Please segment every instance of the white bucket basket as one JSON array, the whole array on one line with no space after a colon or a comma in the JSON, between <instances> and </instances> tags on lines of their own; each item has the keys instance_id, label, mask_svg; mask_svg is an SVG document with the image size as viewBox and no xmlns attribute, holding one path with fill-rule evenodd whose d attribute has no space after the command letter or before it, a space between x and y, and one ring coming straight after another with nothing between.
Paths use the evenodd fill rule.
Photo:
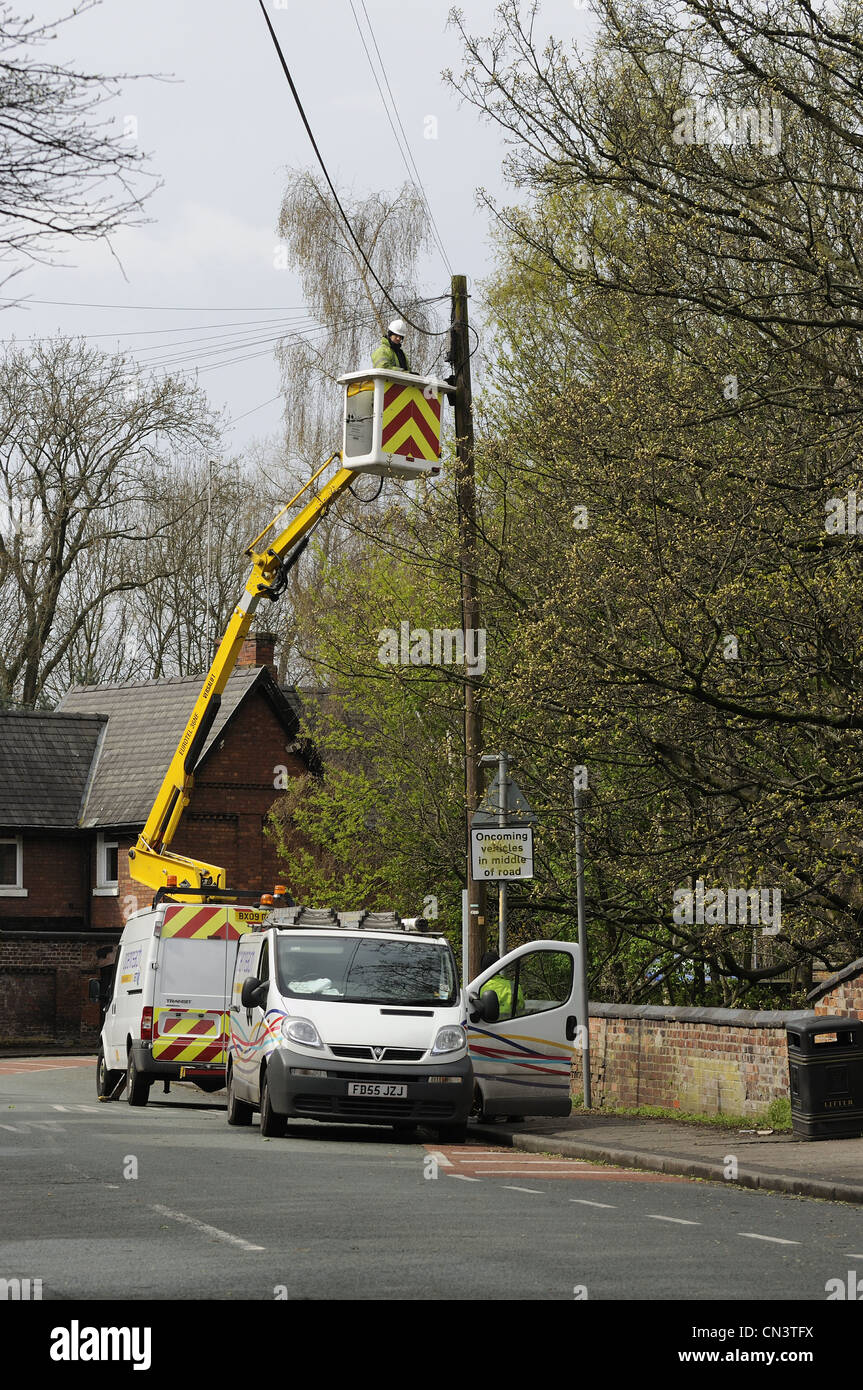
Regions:
<instances>
[{"instance_id":1,"label":"white bucket basket","mask_svg":"<svg viewBox=\"0 0 863 1390\"><path fill-rule=\"evenodd\" d=\"M382 476L409 478L439 473L440 464L441 404L443 395L450 388L438 378L425 378L399 371L370 369L345 375L337 379L344 388L343 464L354 471Z\"/></svg>"}]
</instances>

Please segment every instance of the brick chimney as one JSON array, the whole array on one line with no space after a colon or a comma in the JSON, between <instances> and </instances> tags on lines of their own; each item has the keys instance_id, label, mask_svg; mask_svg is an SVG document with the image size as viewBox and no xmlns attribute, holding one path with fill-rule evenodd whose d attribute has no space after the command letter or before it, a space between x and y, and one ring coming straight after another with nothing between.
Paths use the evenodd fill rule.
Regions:
<instances>
[{"instance_id":1,"label":"brick chimney","mask_svg":"<svg viewBox=\"0 0 863 1390\"><path fill-rule=\"evenodd\" d=\"M269 632L258 632L245 639L241 648L237 662L237 667L268 667L272 675L277 679L277 671L274 659L275 635Z\"/></svg>"}]
</instances>

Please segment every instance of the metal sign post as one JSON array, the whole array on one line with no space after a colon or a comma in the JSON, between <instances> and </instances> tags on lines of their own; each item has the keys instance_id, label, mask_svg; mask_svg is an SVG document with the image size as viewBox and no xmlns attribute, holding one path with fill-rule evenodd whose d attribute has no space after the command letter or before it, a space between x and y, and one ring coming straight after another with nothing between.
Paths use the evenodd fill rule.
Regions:
<instances>
[{"instance_id":1,"label":"metal sign post","mask_svg":"<svg viewBox=\"0 0 863 1390\"><path fill-rule=\"evenodd\" d=\"M508 776L508 753L501 751L496 755L483 755L480 764L497 765L497 773L472 819L471 846L473 872L476 879L497 879L499 896L498 952L500 957L506 953L507 909L507 883L510 878L533 878L533 825L536 819L518 786Z\"/></svg>"},{"instance_id":2,"label":"metal sign post","mask_svg":"<svg viewBox=\"0 0 863 1390\"><path fill-rule=\"evenodd\" d=\"M509 783L508 778L508 754L502 750L499 754L498 767L498 775L500 790L500 803L499 826L504 829L507 824L508 794ZM502 879L499 882L499 934L498 948L499 956L503 957L506 953L506 935L507 889L506 880Z\"/></svg>"},{"instance_id":3,"label":"metal sign post","mask_svg":"<svg viewBox=\"0 0 863 1390\"><path fill-rule=\"evenodd\" d=\"M573 787L575 826L577 908L579 955L578 1008L579 1034L582 1044L583 1099L585 1110L591 1107L590 1046L589 1029L589 1005L587 985L587 958L582 844L581 793L579 782L579 769L574 772Z\"/></svg>"}]
</instances>

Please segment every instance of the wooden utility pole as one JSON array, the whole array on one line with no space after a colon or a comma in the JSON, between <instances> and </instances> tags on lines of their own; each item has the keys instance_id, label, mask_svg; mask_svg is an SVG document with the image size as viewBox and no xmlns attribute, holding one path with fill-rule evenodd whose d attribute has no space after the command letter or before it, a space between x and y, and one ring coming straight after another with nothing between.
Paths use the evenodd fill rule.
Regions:
<instances>
[{"instance_id":1,"label":"wooden utility pole","mask_svg":"<svg viewBox=\"0 0 863 1390\"><path fill-rule=\"evenodd\" d=\"M467 277L453 275L451 285L452 305L450 351L455 380L455 424L457 463L457 494L461 583L462 623L467 651L470 631L477 632L480 627L477 569L477 540L473 425L468 320ZM482 753L482 726L480 677L465 668L464 711L467 888L470 919L470 945L467 978L472 979L479 973L481 956L487 948L486 929L486 885L473 880L471 872L470 831L472 816L480 797L480 757Z\"/></svg>"}]
</instances>

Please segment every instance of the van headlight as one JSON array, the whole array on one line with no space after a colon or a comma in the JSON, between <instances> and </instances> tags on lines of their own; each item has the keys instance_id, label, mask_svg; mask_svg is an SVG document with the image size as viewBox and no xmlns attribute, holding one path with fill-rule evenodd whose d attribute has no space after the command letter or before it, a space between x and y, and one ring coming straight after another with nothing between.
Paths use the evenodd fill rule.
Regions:
<instances>
[{"instance_id":1,"label":"van headlight","mask_svg":"<svg viewBox=\"0 0 863 1390\"><path fill-rule=\"evenodd\" d=\"M465 1046L465 1033L461 1026L449 1025L441 1028L438 1032L432 1050L432 1056L459 1050Z\"/></svg>"},{"instance_id":2,"label":"van headlight","mask_svg":"<svg viewBox=\"0 0 863 1390\"><path fill-rule=\"evenodd\" d=\"M282 1035L287 1040L304 1046L322 1048L323 1043L314 1024L310 1020L299 1017L286 1017L282 1023Z\"/></svg>"}]
</instances>

